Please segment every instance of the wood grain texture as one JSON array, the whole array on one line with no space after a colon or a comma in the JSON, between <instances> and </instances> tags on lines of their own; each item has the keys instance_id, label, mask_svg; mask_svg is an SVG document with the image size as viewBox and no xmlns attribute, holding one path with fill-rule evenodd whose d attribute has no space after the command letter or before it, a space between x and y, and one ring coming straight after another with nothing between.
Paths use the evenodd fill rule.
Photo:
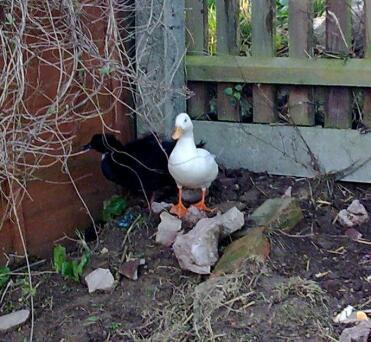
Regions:
<instances>
[{"instance_id":1,"label":"wood grain texture","mask_svg":"<svg viewBox=\"0 0 371 342\"><path fill-rule=\"evenodd\" d=\"M238 55L240 47L239 16L239 0L216 0L217 28L217 55ZM218 83L217 88L217 110L218 120L223 121L240 121L240 116L239 101L228 95L224 92L228 88L233 88L235 84L227 83Z\"/></svg>"},{"instance_id":2,"label":"wood grain texture","mask_svg":"<svg viewBox=\"0 0 371 342\"><path fill-rule=\"evenodd\" d=\"M256 0L252 2L252 53L254 57L273 57L275 54L274 37L275 27L274 23L275 13L275 0ZM275 88L269 85L258 85L253 85L253 121L259 123L270 123L276 121L277 115L275 108Z\"/></svg>"},{"instance_id":3,"label":"wood grain texture","mask_svg":"<svg viewBox=\"0 0 371 342\"><path fill-rule=\"evenodd\" d=\"M302 1L289 0L289 53L290 57L297 58L306 59L313 56L313 0L300 0ZM296 87L291 89L288 102L289 114L293 124L298 125L313 126L315 121L313 103L313 92L311 88L307 87Z\"/></svg>"},{"instance_id":4,"label":"wood grain texture","mask_svg":"<svg viewBox=\"0 0 371 342\"><path fill-rule=\"evenodd\" d=\"M350 0L327 0L326 29L326 49L328 53L346 57L349 54L351 46L351 36L352 32L351 21L351 4ZM352 125L352 100L351 89L345 88L336 88L328 91L325 120L325 127L338 128L350 128Z\"/></svg>"}]
</instances>

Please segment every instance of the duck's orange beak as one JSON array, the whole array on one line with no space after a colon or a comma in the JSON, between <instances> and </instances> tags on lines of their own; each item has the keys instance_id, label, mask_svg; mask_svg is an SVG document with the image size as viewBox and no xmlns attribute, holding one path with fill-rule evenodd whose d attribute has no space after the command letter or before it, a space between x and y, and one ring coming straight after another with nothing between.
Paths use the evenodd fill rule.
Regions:
<instances>
[{"instance_id":1,"label":"duck's orange beak","mask_svg":"<svg viewBox=\"0 0 371 342\"><path fill-rule=\"evenodd\" d=\"M179 127L176 127L174 131L173 130L172 139L177 140L181 137L183 133L183 129Z\"/></svg>"}]
</instances>

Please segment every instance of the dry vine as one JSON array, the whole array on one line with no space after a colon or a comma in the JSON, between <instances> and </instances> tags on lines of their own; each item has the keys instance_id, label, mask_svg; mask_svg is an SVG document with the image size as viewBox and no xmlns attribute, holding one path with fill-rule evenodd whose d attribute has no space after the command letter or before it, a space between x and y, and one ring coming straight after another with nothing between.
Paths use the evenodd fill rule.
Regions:
<instances>
[{"instance_id":1,"label":"dry vine","mask_svg":"<svg viewBox=\"0 0 371 342\"><path fill-rule=\"evenodd\" d=\"M50 0L3 0L0 9L0 53L1 77L0 100L0 186L2 202L7 204L2 220L12 219L20 234L26 260L28 265L27 251L17 210L17 205L27 193L27 182L37 178L38 172L51 166L60 165L62 172L68 175L74 188L78 189L68 167L68 160L74 153L73 141L82 122L99 116L103 131L113 131L105 122L105 114L113 111L120 116L120 108L126 108L126 113L139 116L148 124L149 130L164 119L161 108L165 100L175 94L185 95L185 89L171 89L172 79L159 80L159 71L142 69L143 61L151 55L154 41L159 29L166 30L163 20L163 6L149 0L142 0L136 10L150 13L147 24L134 28L134 19L136 15L135 0ZM183 56L181 50L178 57L170 67L175 74ZM139 48L135 49L133 39L135 35L140 38ZM31 273L28 266L30 285L32 289ZM30 341L33 334L33 316L32 323ZM130 93L132 100L128 101Z\"/></svg>"}]
</instances>

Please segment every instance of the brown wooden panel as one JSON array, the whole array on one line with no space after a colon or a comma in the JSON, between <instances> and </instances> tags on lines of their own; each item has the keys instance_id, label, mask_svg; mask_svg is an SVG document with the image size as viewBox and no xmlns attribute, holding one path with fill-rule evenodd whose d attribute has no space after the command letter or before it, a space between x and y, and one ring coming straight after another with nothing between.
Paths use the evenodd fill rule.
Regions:
<instances>
[{"instance_id":1,"label":"brown wooden panel","mask_svg":"<svg viewBox=\"0 0 371 342\"><path fill-rule=\"evenodd\" d=\"M240 47L239 16L239 0L216 0L217 22L217 55L238 55ZM217 108L218 120L225 121L240 121L239 101L226 93L226 89L236 86L232 83L218 83L217 88Z\"/></svg>"},{"instance_id":2,"label":"brown wooden panel","mask_svg":"<svg viewBox=\"0 0 371 342\"><path fill-rule=\"evenodd\" d=\"M341 57L347 57L350 51L351 45L351 5L350 0L327 0L326 29L326 49L328 53L338 55ZM336 128L350 128L352 125L352 100L351 89L342 87L332 88L328 93L325 120L325 127Z\"/></svg>"},{"instance_id":3,"label":"brown wooden panel","mask_svg":"<svg viewBox=\"0 0 371 342\"><path fill-rule=\"evenodd\" d=\"M275 0L256 0L252 2L252 54L256 57L273 57L275 54L274 38L275 26ZM271 123L277 121L277 115L275 107L275 87L268 85L253 85L253 121L259 123Z\"/></svg>"},{"instance_id":4,"label":"brown wooden panel","mask_svg":"<svg viewBox=\"0 0 371 342\"><path fill-rule=\"evenodd\" d=\"M313 56L313 0L303 0L299 1L291 0L289 2L289 51L290 57L297 58L307 58ZM295 87L290 91L288 104L289 108L289 115L294 125L303 125L310 126L314 125L314 115L312 89L309 87Z\"/></svg>"},{"instance_id":5,"label":"brown wooden panel","mask_svg":"<svg viewBox=\"0 0 371 342\"><path fill-rule=\"evenodd\" d=\"M208 9L207 0L186 0L186 37L187 53L191 55L202 55L207 53L208 39L207 40L208 34ZM190 115L195 118L199 117L208 112L208 100L207 85L201 82L188 82L187 86L193 94L187 101L187 110Z\"/></svg>"}]
</instances>

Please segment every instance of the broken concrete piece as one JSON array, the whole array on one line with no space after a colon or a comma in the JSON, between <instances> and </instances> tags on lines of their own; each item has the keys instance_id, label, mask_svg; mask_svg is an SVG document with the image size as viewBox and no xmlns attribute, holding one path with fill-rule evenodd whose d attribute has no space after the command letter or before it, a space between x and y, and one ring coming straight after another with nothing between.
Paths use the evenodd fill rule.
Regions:
<instances>
[{"instance_id":1,"label":"broken concrete piece","mask_svg":"<svg viewBox=\"0 0 371 342\"><path fill-rule=\"evenodd\" d=\"M340 342L365 342L369 341L369 336L371 336L371 321L367 320L367 321L361 321L361 322L355 326L350 328L344 329L340 336L339 341Z\"/></svg>"},{"instance_id":2,"label":"broken concrete piece","mask_svg":"<svg viewBox=\"0 0 371 342\"><path fill-rule=\"evenodd\" d=\"M114 282L114 278L112 274L109 269L97 268L99 269L97 269L90 273L85 277L85 281L88 287L89 293L92 293L98 290L107 291L111 290L113 288Z\"/></svg>"},{"instance_id":3,"label":"broken concrete piece","mask_svg":"<svg viewBox=\"0 0 371 342\"><path fill-rule=\"evenodd\" d=\"M120 266L119 271L120 274L132 280L137 280L138 278L138 270L139 266L144 265L145 265L145 260L143 257L142 259L138 259L132 260L125 262Z\"/></svg>"},{"instance_id":4,"label":"broken concrete piece","mask_svg":"<svg viewBox=\"0 0 371 342\"><path fill-rule=\"evenodd\" d=\"M173 246L174 252L179 262L181 268L187 270L200 274L209 274L211 270L211 266L215 264L218 259L218 243L220 232L220 223L213 218L211 219L206 218L200 220L192 230L186 234L177 236Z\"/></svg>"},{"instance_id":5,"label":"broken concrete piece","mask_svg":"<svg viewBox=\"0 0 371 342\"><path fill-rule=\"evenodd\" d=\"M243 227L244 223L244 216L242 212L235 207L232 208L222 215L214 217L219 221L220 221L222 229L221 230L221 237L223 238L230 235Z\"/></svg>"},{"instance_id":6,"label":"broken concrete piece","mask_svg":"<svg viewBox=\"0 0 371 342\"><path fill-rule=\"evenodd\" d=\"M366 209L365 208L359 201L360 200L354 200L348 207L347 209L344 209L339 212L338 217L340 224L341 224L346 227L352 227L360 225L368 221L369 220L369 216Z\"/></svg>"},{"instance_id":7,"label":"broken concrete piece","mask_svg":"<svg viewBox=\"0 0 371 342\"><path fill-rule=\"evenodd\" d=\"M259 260L264 261L268 257L270 250L270 245L268 240L263 234L267 227L250 228L245 236L231 243L225 250L222 256L216 266L213 274L217 275L231 273L235 272L241 268L246 260L252 257L256 258Z\"/></svg>"},{"instance_id":8,"label":"broken concrete piece","mask_svg":"<svg viewBox=\"0 0 371 342\"><path fill-rule=\"evenodd\" d=\"M158 230L156 234L156 242L163 245L168 247L172 245L178 235L181 231L182 221L176 217L171 215L167 212L162 212L160 216L161 221L158 227Z\"/></svg>"},{"instance_id":9,"label":"broken concrete piece","mask_svg":"<svg viewBox=\"0 0 371 342\"><path fill-rule=\"evenodd\" d=\"M183 235L178 235L173 246L175 254L178 259L181 268L200 274L209 274L211 270L211 266L215 264L218 259L218 245L219 237L223 238L229 235L239 229L244 225L244 214L234 207L224 214L209 218L202 218L191 231Z\"/></svg>"},{"instance_id":10,"label":"broken concrete piece","mask_svg":"<svg viewBox=\"0 0 371 342\"><path fill-rule=\"evenodd\" d=\"M289 231L297 225L303 218L303 214L301 209L296 199L294 198L276 198L272 199L268 199L249 216L249 219L254 222L258 226L266 226L268 231L279 230Z\"/></svg>"},{"instance_id":11,"label":"broken concrete piece","mask_svg":"<svg viewBox=\"0 0 371 342\"><path fill-rule=\"evenodd\" d=\"M186 214L184 218L182 219L186 222L193 225L203 218L207 218L207 214L203 211L200 211L197 207L193 206L190 206L188 209Z\"/></svg>"},{"instance_id":12,"label":"broken concrete piece","mask_svg":"<svg viewBox=\"0 0 371 342\"><path fill-rule=\"evenodd\" d=\"M16 327L25 322L26 322L30 315L30 311L27 309L22 310L16 311L6 315L0 316L0 331L5 331L14 327Z\"/></svg>"},{"instance_id":13,"label":"broken concrete piece","mask_svg":"<svg viewBox=\"0 0 371 342\"><path fill-rule=\"evenodd\" d=\"M151 209L154 214L158 214L162 212L163 211L167 210L171 208L172 204L164 202L152 202L151 207Z\"/></svg>"},{"instance_id":14,"label":"broken concrete piece","mask_svg":"<svg viewBox=\"0 0 371 342\"><path fill-rule=\"evenodd\" d=\"M292 196L292 186L290 186L286 189L285 193L280 197L283 198L291 198Z\"/></svg>"}]
</instances>

